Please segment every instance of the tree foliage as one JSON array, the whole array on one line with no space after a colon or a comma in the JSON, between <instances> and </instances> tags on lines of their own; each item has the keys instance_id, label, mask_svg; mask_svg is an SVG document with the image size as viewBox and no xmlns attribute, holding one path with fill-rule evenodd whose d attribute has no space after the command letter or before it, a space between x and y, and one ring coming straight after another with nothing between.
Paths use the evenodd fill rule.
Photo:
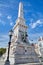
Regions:
<instances>
[{"instance_id":1,"label":"tree foliage","mask_svg":"<svg viewBox=\"0 0 43 65\"><path fill-rule=\"evenodd\" d=\"M1 56L6 52L6 48L0 48L0 56Z\"/></svg>"}]
</instances>

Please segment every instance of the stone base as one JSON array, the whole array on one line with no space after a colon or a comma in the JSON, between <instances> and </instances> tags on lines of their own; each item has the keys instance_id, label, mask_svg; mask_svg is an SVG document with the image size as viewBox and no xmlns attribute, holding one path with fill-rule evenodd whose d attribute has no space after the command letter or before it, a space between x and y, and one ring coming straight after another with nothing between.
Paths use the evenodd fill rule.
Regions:
<instances>
[{"instance_id":1,"label":"stone base","mask_svg":"<svg viewBox=\"0 0 43 65\"><path fill-rule=\"evenodd\" d=\"M30 63L18 64L14 63L16 64L10 64L7 62L0 61L0 65L43 65L43 63Z\"/></svg>"},{"instance_id":2,"label":"stone base","mask_svg":"<svg viewBox=\"0 0 43 65\"><path fill-rule=\"evenodd\" d=\"M17 65L43 65L39 63L27 63L25 64L14 64Z\"/></svg>"},{"instance_id":3,"label":"stone base","mask_svg":"<svg viewBox=\"0 0 43 65\"><path fill-rule=\"evenodd\" d=\"M11 45L10 50L9 59L10 65L14 65L16 62L16 64L20 64L33 63L39 63L39 61L40 63L39 58L34 49L34 47L25 43L24 44L22 43L20 44L16 43L14 44L18 44L12 47ZM5 55L4 54L2 58L5 58L3 59L6 63L7 57L7 51ZM7 63L8 63L8 62L7 61Z\"/></svg>"}]
</instances>

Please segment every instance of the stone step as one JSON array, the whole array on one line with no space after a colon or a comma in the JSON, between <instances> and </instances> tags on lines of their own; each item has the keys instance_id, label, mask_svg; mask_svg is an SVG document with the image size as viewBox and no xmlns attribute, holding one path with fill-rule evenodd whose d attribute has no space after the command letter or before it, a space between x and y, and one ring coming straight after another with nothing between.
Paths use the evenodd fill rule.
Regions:
<instances>
[{"instance_id":1,"label":"stone step","mask_svg":"<svg viewBox=\"0 0 43 65\"><path fill-rule=\"evenodd\" d=\"M0 65L43 65L43 62L39 63L27 63L21 64L23 63L19 64L11 64L7 63L4 61L0 61Z\"/></svg>"}]
</instances>

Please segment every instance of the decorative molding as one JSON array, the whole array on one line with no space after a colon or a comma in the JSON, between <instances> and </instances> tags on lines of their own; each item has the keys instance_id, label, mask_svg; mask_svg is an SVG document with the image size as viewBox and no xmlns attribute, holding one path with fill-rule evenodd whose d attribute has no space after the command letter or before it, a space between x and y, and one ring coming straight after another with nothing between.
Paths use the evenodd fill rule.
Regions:
<instances>
[{"instance_id":1,"label":"decorative molding","mask_svg":"<svg viewBox=\"0 0 43 65\"><path fill-rule=\"evenodd\" d=\"M19 23L17 23L14 27L14 29L19 25L25 28L29 28L25 25L23 25Z\"/></svg>"}]
</instances>

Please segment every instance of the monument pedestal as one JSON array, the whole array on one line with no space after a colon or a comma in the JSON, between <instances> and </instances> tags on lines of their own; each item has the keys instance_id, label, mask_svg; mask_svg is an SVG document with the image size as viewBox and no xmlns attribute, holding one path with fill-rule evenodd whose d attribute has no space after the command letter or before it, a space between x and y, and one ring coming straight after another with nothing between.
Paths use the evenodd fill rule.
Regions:
<instances>
[{"instance_id":1,"label":"monument pedestal","mask_svg":"<svg viewBox=\"0 0 43 65\"><path fill-rule=\"evenodd\" d=\"M19 43L21 44L15 43L17 44L12 46L11 44L10 52L9 61L10 59L10 64L21 64L30 63L34 63L32 62L37 63L39 63L39 59L36 53L35 52L34 47L26 43L20 42ZM12 51L12 52L11 53L11 51Z\"/></svg>"},{"instance_id":2,"label":"monument pedestal","mask_svg":"<svg viewBox=\"0 0 43 65\"><path fill-rule=\"evenodd\" d=\"M27 64L31 65L31 63L33 63L35 64L33 65L38 65L36 64L35 63L40 63L38 56L35 52L35 51L34 47L29 44L21 42L17 43L17 42L13 44L11 44L10 49L9 59L10 65L19 64ZM2 59L8 64L8 62L6 62L7 56L5 53L4 58L6 59Z\"/></svg>"}]
</instances>

